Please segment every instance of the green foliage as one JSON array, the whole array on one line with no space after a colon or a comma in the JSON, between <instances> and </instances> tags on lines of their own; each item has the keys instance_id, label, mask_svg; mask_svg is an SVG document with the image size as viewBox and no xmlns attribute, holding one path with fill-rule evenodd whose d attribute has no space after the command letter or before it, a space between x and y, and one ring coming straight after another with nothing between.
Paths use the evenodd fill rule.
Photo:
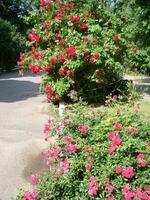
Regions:
<instances>
[{"instance_id":1,"label":"green foliage","mask_svg":"<svg viewBox=\"0 0 150 200\"><path fill-rule=\"evenodd\" d=\"M137 53L136 53L131 50L128 53L128 57L126 65L127 65L130 70L140 72L144 74L150 74L150 48L147 48L143 50L137 50Z\"/></svg>"},{"instance_id":2,"label":"green foliage","mask_svg":"<svg viewBox=\"0 0 150 200\"><path fill-rule=\"evenodd\" d=\"M12 69L17 63L18 55L21 49L23 49L24 39L24 37L19 33L17 28L16 26L11 24L9 21L5 20L4 20L0 18L0 55L0 71L8 71Z\"/></svg>"}]
</instances>

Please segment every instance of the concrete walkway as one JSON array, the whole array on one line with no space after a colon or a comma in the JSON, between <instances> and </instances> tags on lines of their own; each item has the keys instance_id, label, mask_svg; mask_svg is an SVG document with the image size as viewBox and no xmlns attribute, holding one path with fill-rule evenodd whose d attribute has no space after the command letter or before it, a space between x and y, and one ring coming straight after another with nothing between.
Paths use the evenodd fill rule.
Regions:
<instances>
[{"instance_id":1,"label":"concrete walkway","mask_svg":"<svg viewBox=\"0 0 150 200\"><path fill-rule=\"evenodd\" d=\"M39 95L38 87L39 77L34 77L29 74L22 78L18 78L16 73L8 73L0 76L0 200L9 200L11 196L16 195L18 187L28 188L32 187L30 184L29 178L32 173L39 173L44 170L44 167L42 159L39 153L41 149L45 147L45 142L43 141L42 124L47 120L48 116L44 110L47 103L43 103L44 97Z\"/></svg>"}]
</instances>

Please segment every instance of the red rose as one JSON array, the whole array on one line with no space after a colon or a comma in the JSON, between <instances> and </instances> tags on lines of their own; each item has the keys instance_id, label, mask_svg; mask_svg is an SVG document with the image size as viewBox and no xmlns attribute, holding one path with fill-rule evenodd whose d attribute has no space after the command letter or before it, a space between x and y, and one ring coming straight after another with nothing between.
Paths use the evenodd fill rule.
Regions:
<instances>
[{"instance_id":1,"label":"red rose","mask_svg":"<svg viewBox=\"0 0 150 200\"><path fill-rule=\"evenodd\" d=\"M84 39L83 39L85 43L88 43L89 40L88 37L84 37Z\"/></svg>"},{"instance_id":2,"label":"red rose","mask_svg":"<svg viewBox=\"0 0 150 200\"><path fill-rule=\"evenodd\" d=\"M53 64L57 63L57 59L56 58L52 58L51 57L50 62Z\"/></svg>"},{"instance_id":3,"label":"red rose","mask_svg":"<svg viewBox=\"0 0 150 200\"><path fill-rule=\"evenodd\" d=\"M73 57L76 53L76 48L72 46L72 47L67 48L65 51L66 53L72 55Z\"/></svg>"},{"instance_id":4,"label":"red rose","mask_svg":"<svg viewBox=\"0 0 150 200\"><path fill-rule=\"evenodd\" d=\"M50 66L46 66L48 67L44 67L44 71L48 72L52 72L53 70L54 69Z\"/></svg>"},{"instance_id":5,"label":"red rose","mask_svg":"<svg viewBox=\"0 0 150 200\"><path fill-rule=\"evenodd\" d=\"M67 8L72 9L74 8L74 4L72 3L68 3L67 6Z\"/></svg>"},{"instance_id":6,"label":"red rose","mask_svg":"<svg viewBox=\"0 0 150 200\"><path fill-rule=\"evenodd\" d=\"M68 77L72 78L74 75L72 71L68 70L66 73Z\"/></svg>"},{"instance_id":7,"label":"red rose","mask_svg":"<svg viewBox=\"0 0 150 200\"><path fill-rule=\"evenodd\" d=\"M99 85L101 85L102 81L100 80L96 80L96 83Z\"/></svg>"},{"instance_id":8,"label":"red rose","mask_svg":"<svg viewBox=\"0 0 150 200\"><path fill-rule=\"evenodd\" d=\"M97 43L97 39L95 38L93 38L92 42L93 44Z\"/></svg>"},{"instance_id":9,"label":"red rose","mask_svg":"<svg viewBox=\"0 0 150 200\"><path fill-rule=\"evenodd\" d=\"M75 16L71 15L70 18L70 20L73 24L75 21Z\"/></svg>"},{"instance_id":10,"label":"red rose","mask_svg":"<svg viewBox=\"0 0 150 200\"><path fill-rule=\"evenodd\" d=\"M98 59L102 56L98 53L96 53L93 55L94 59Z\"/></svg>"},{"instance_id":11,"label":"red rose","mask_svg":"<svg viewBox=\"0 0 150 200\"><path fill-rule=\"evenodd\" d=\"M84 23L82 23L81 25L80 23L79 29L82 30L87 30L88 29L88 25Z\"/></svg>"},{"instance_id":12,"label":"red rose","mask_svg":"<svg viewBox=\"0 0 150 200\"><path fill-rule=\"evenodd\" d=\"M119 43L119 36L117 35L114 36L114 41L115 43Z\"/></svg>"},{"instance_id":13,"label":"red rose","mask_svg":"<svg viewBox=\"0 0 150 200\"><path fill-rule=\"evenodd\" d=\"M62 47L65 43L65 40L63 39L61 39L59 43Z\"/></svg>"},{"instance_id":14,"label":"red rose","mask_svg":"<svg viewBox=\"0 0 150 200\"><path fill-rule=\"evenodd\" d=\"M55 36L56 39L59 40L62 38L60 36L59 33L56 33Z\"/></svg>"},{"instance_id":15,"label":"red rose","mask_svg":"<svg viewBox=\"0 0 150 200\"><path fill-rule=\"evenodd\" d=\"M137 53L138 49L138 47L137 49L136 47L131 50L135 53Z\"/></svg>"}]
</instances>

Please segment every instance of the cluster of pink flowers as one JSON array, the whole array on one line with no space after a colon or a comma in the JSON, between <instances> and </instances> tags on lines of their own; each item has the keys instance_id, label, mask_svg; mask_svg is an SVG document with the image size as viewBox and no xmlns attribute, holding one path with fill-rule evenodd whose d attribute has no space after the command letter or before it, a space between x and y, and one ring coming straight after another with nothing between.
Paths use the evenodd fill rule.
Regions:
<instances>
[{"instance_id":1,"label":"cluster of pink flowers","mask_svg":"<svg viewBox=\"0 0 150 200\"><path fill-rule=\"evenodd\" d=\"M142 192L141 188L138 188L133 192L132 193L131 189L130 185L127 184L123 186L122 192L124 196L125 200L132 200L134 197L139 199L142 200L150 200L150 194L149 196L146 192Z\"/></svg>"},{"instance_id":2,"label":"cluster of pink flowers","mask_svg":"<svg viewBox=\"0 0 150 200\"><path fill-rule=\"evenodd\" d=\"M122 124L118 123L114 123L114 128L118 130L119 131L123 130L122 129Z\"/></svg>"},{"instance_id":3,"label":"cluster of pink flowers","mask_svg":"<svg viewBox=\"0 0 150 200\"><path fill-rule=\"evenodd\" d=\"M31 181L33 185L34 185L38 184L39 180L38 176L39 178L38 174L32 174L31 177Z\"/></svg>"},{"instance_id":4,"label":"cluster of pink flowers","mask_svg":"<svg viewBox=\"0 0 150 200\"><path fill-rule=\"evenodd\" d=\"M45 137L45 141L48 141L49 134L50 130L50 126L52 122L52 121L53 120L49 119L48 118L47 123L44 124L43 133L44 131Z\"/></svg>"},{"instance_id":5,"label":"cluster of pink flowers","mask_svg":"<svg viewBox=\"0 0 150 200\"><path fill-rule=\"evenodd\" d=\"M72 138L68 136L64 136L63 138L64 142L68 143L69 144L74 142Z\"/></svg>"},{"instance_id":6,"label":"cluster of pink flowers","mask_svg":"<svg viewBox=\"0 0 150 200\"><path fill-rule=\"evenodd\" d=\"M88 125L80 124L82 125L78 125L78 127L80 131L81 134L86 135L87 134L89 130L89 126Z\"/></svg>"},{"instance_id":7,"label":"cluster of pink flowers","mask_svg":"<svg viewBox=\"0 0 150 200\"><path fill-rule=\"evenodd\" d=\"M39 194L38 190L37 189L34 189L30 192L26 192L25 191L23 200L36 200L38 198Z\"/></svg>"},{"instance_id":8,"label":"cluster of pink flowers","mask_svg":"<svg viewBox=\"0 0 150 200\"><path fill-rule=\"evenodd\" d=\"M144 168L147 166L147 162L148 161L144 160L144 154L140 153L137 155L137 161L143 169Z\"/></svg>"},{"instance_id":9,"label":"cluster of pink flowers","mask_svg":"<svg viewBox=\"0 0 150 200\"><path fill-rule=\"evenodd\" d=\"M96 196L97 194L97 190L99 186L99 184L95 181L95 177L93 176L91 176L90 179L90 181L88 189L88 194L91 196Z\"/></svg>"},{"instance_id":10,"label":"cluster of pink flowers","mask_svg":"<svg viewBox=\"0 0 150 200\"><path fill-rule=\"evenodd\" d=\"M60 163L60 167L64 168L63 169L63 173L67 173L69 169L69 159L67 158Z\"/></svg>"},{"instance_id":11,"label":"cluster of pink flowers","mask_svg":"<svg viewBox=\"0 0 150 200\"><path fill-rule=\"evenodd\" d=\"M119 135L118 137L114 131L109 133L108 132L108 137L112 142L112 144L110 144L109 149L109 154L111 155L116 151L117 147L121 145L122 143L122 142L119 137Z\"/></svg>"},{"instance_id":12,"label":"cluster of pink flowers","mask_svg":"<svg viewBox=\"0 0 150 200\"><path fill-rule=\"evenodd\" d=\"M122 174L122 176L128 179L132 178L135 174L134 172L134 168L131 166L129 166L123 169L121 166L117 166L116 169L116 173L121 174Z\"/></svg>"},{"instance_id":13,"label":"cluster of pink flowers","mask_svg":"<svg viewBox=\"0 0 150 200\"><path fill-rule=\"evenodd\" d=\"M70 153L74 153L77 152L78 148L79 147L75 144L69 144L65 146L65 150Z\"/></svg>"},{"instance_id":14,"label":"cluster of pink flowers","mask_svg":"<svg viewBox=\"0 0 150 200\"><path fill-rule=\"evenodd\" d=\"M88 165L85 165L85 168L87 172L91 171L92 167L90 164L86 164Z\"/></svg>"},{"instance_id":15,"label":"cluster of pink flowers","mask_svg":"<svg viewBox=\"0 0 150 200\"><path fill-rule=\"evenodd\" d=\"M134 127L126 127L125 130L127 133L132 133L134 135L138 134L137 133L137 129Z\"/></svg>"}]
</instances>

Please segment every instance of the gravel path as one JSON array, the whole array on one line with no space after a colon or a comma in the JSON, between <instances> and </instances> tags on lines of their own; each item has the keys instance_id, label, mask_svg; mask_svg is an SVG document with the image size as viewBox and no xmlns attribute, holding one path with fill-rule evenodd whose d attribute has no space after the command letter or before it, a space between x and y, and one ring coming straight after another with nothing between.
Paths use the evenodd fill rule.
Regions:
<instances>
[{"instance_id":1,"label":"gravel path","mask_svg":"<svg viewBox=\"0 0 150 200\"><path fill-rule=\"evenodd\" d=\"M9 200L11 196L15 195L18 187L28 188L32 187L29 180L30 175L35 172L40 173L44 168L43 162L41 156L39 155L40 149L45 148L45 142L43 141L42 124L47 120L48 116L45 112L47 104L43 102L44 97L40 96L38 90L38 83L41 79L38 77L34 77L29 74L22 78L18 78L16 73L8 73L0 76L0 200Z\"/></svg>"}]
</instances>

